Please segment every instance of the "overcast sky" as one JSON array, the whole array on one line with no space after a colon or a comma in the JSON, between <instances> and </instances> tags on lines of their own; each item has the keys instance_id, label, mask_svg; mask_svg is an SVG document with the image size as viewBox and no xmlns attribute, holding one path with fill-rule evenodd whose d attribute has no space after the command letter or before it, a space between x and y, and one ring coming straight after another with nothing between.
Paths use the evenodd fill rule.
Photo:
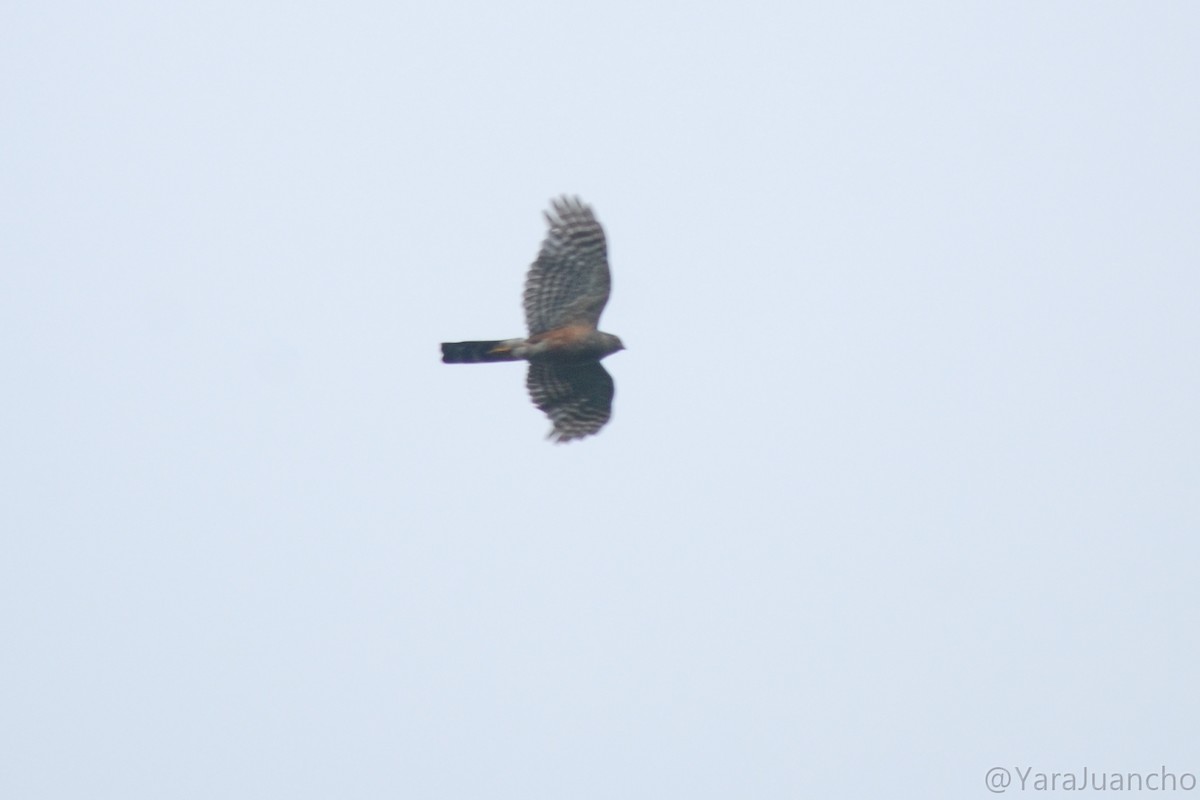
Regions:
<instances>
[{"instance_id":1,"label":"overcast sky","mask_svg":"<svg viewBox=\"0 0 1200 800\"><path fill-rule=\"evenodd\" d=\"M7 798L985 798L988 768L1200 773L1200 364L1200 9L1188 2L829 3L409 2L341 3L6 2L0 10L0 639L0 796ZM522 335L521 282L545 232L542 211L562 192L589 202L608 233L614 292L602 323L629 348L604 362L617 383L614 418L598 437L557 447L525 394L523 365L443 366L438 342Z\"/></svg>"}]
</instances>

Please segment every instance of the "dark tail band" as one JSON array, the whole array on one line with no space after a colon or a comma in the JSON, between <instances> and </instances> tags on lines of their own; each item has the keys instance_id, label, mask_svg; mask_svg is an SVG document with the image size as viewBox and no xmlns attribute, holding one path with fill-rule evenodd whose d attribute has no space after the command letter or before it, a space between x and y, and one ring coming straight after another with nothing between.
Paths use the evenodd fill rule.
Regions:
<instances>
[{"instance_id":1,"label":"dark tail band","mask_svg":"<svg viewBox=\"0 0 1200 800\"><path fill-rule=\"evenodd\" d=\"M441 344L443 363L476 363L510 361L519 360L511 354L511 350L505 346L502 340L495 341L473 341Z\"/></svg>"}]
</instances>

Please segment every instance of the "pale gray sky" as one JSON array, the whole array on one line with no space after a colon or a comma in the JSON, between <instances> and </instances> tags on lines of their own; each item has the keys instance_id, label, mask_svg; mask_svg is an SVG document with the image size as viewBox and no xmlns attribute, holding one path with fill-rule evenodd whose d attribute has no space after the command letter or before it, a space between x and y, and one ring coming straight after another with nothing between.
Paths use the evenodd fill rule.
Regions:
<instances>
[{"instance_id":1,"label":"pale gray sky","mask_svg":"<svg viewBox=\"0 0 1200 800\"><path fill-rule=\"evenodd\" d=\"M986 769L1200 772L1200 541L1200 320L1200 52L1194 3L522 3L7 3L0 13L0 370L0 530L0 796L7 798L613 798L986 797ZM439 341L520 335L520 282L539 245L547 200L566 191L589 202L608 231L615 290L603 323L629 347L606 362L618 385L614 419L599 437L556 448L524 392L522 366L444 367Z\"/></svg>"}]
</instances>

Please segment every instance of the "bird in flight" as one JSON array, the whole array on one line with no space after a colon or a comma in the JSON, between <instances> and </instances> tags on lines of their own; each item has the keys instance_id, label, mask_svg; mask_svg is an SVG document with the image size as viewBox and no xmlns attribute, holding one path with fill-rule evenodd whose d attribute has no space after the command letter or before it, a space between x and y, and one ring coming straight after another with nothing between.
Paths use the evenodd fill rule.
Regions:
<instances>
[{"instance_id":1,"label":"bird in flight","mask_svg":"<svg viewBox=\"0 0 1200 800\"><path fill-rule=\"evenodd\" d=\"M597 330L598 323L611 291L604 231L588 206L575 197L562 197L552 202L550 211L545 214L549 229L537 257L527 273L523 301L528 337L502 340L441 343L442 361L449 364L528 360L526 385L534 405L548 416L554 425L548 437L557 442L573 441L596 433L610 420L615 383L599 361L625 347L617 336Z\"/></svg>"}]
</instances>

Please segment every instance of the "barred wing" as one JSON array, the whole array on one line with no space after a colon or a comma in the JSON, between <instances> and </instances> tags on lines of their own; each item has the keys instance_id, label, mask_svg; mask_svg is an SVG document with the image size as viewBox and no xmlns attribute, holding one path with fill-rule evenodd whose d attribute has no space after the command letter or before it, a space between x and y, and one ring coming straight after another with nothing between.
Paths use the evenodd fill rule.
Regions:
<instances>
[{"instance_id":1,"label":"barred wing","mask_svg":"<svg viewBox=\"0 0 1200 800\"><path fill-rule=\"evenodd\" d=\"M607 261L605 234L590 208L577 199L564 196L552 202L551 212L545 213L549 229L538 256L528 272L523 297L526 320L530 336L568 325L586 324L595 329L609 296L610 288L610 273Z\"/></svg>"},{"instance_id":2,"label":"barred wing","mask_svg":"<svg viewBox=\"0 0 1200 800\"><path fill-rule=\"evenodd\" d=\"M531 363L527 376L527 388L534 404L552 420L553 429L548 437L557 442L566 442L597 433L610 419L615 387L612 378L598 361L567 364Z\"/></svg>"}]
</instances>

